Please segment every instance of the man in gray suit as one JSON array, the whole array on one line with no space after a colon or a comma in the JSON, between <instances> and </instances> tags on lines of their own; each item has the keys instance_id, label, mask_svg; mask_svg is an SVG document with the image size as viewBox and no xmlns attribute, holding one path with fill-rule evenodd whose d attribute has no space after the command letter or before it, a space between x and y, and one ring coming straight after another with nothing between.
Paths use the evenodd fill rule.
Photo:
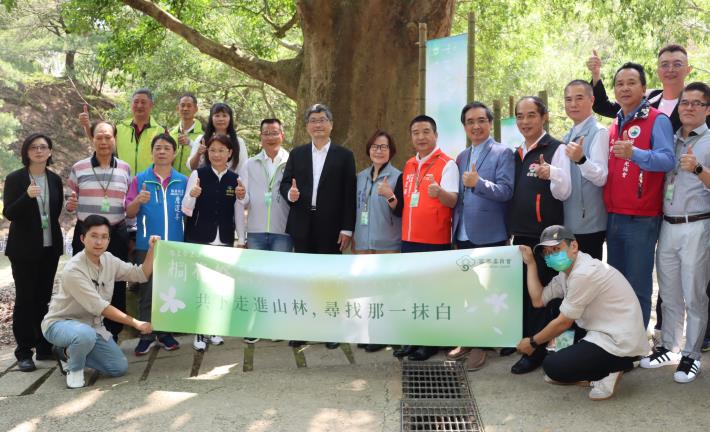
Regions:
<instances>
[{"instance_id":1,"label":"man in gray suit","mask_svg":"<svg viewBox=\"0 0 710 432\"><path fill-rule=\"evenodd\" d=\"M454 210L453 223L454 242L458 249L499 246L506 245L509 238L507 219L508 201L512 198L514 183L514 153L504 145L495 141L490 135L493 122L493 114L486 105L474 101L463 107L461 115L461 121L471 145L457 156L456 162L463 178L459 185L458 201ZM482 367L486 358L486 352L480 349L459 347L449 352L448 358L457 359L467 356L466 365L468 370L476 370Z\"/></svg>"}]
</instances>

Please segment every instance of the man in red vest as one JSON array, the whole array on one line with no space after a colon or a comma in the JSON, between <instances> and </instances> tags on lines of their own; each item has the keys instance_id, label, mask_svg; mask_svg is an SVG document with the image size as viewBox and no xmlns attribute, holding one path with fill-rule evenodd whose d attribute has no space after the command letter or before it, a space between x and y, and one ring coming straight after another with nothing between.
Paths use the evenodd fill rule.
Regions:
<instances>
[{"instance_id":1,"label":"man in red vest","mask_svg":"<svg viewBox=\"0 0 710 432\"><path fill-rule=\"evenodd\" d=\"M407 161L395 187L394 193L397 203L394 214L402 214L402 253L439 251L451 249L451 228L453 209L457 202L459 186L459 172L455 161L444 153L437 145L437 128L434 119L425 115L419 115L410 122L410 135L417 154ZM438 347L429 347L403 346L392 353L399 358L407 356L409 360L426 360L438 352Z\"/></svg>"},{"instance_id":2,"label":"man in red vest","mask_svg":"<svg viewBox=\"0 0 710 432\"><path fill-rule=\"evenodd\" d=\"M607 182L604 188L604 202L608 212L607 233L607 247L608 263L618 269L631 284L640 302L645 328L650 318L654 257L661 219L663 186L665 173L673 169L675 162L673 147L673 130L669 117L651 106L645 97L646 87L646 76L642 66L635 63L626 63L617 70L614 80L615 97L621 108L609 129L609 161Z\"/></svg>"}]
</instances>

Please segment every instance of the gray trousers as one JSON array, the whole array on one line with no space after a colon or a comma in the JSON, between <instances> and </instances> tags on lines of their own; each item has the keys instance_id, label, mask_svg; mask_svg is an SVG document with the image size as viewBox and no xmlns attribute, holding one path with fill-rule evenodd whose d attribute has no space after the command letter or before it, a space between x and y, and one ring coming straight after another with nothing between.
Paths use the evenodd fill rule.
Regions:
<instances>
[{"instance_id":1,"label":"gray trousers","mask_svg":"<svg viewBox=\"0 0 710 432\"><path fill-rule=\"evenodd\" d=\"M664 347L675 352L682 351L682 355L701 360L701 348L707 327L709 298L706 291L710 273L710 219L687 223L673 224L663 221L660 232L656 257L656 265L660 295L663 299L662 308L663 319L662 324L662 341ZM686 339L685 346L681 347L684 324L686 328Z\"/></svg>"}]
</instances>

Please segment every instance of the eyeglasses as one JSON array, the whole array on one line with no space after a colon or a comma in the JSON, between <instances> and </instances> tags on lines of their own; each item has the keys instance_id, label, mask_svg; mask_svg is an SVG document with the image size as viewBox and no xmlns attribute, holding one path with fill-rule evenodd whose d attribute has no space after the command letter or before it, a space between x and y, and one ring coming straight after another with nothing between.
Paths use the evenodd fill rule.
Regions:
<instances>
[{"instance_id":1,"label":"eyeglasses","mask_svg":"<svg viewBox=\"0 0 710 432\"><path fill-rule=\"evenodd\" d=\"M49 146L47 145L33 145L28 148L31 151L45 151L49 150Z\"/></svg>"},{"instance_id":2,"label":"eyeglasses","mask_svg":"<svg viewBox=\"0 0 710 432\"><path fill-rule=\"evenodd\" d=\"M674 62L672 63L668 62L664 62L659 65L660 69L664 71L669 71L673 69L678 70L686 66L683 62Z\"/></svg>"},{"instance_id":3,"label":"eyeglasses","mask_svg":"<svg viewBox=\"0 0 710 432\"><path fill-rule=\"evenodd\" d=\"M277 131L263 131L265 132L261 132L261 135L267 137L274 136L280 136L281 134L281 132Z\"/></svg>"},{"instance_id":4,"label":"eyeglasses","mask_svg":"<svg viewBox=\"0 0 710 432\"><path fill-rule=\"evenodd\" d=\"M391 147L387 144L375 144L371 146L371 150L374 151L388 151L390 148Z\"/></svg>"},{"instance_id":5,"label":"eyeglasses","mask_svg":"<svg viewBox=\"0 0 710 432\"><path fill-rule=\"evenodd\" d=\"M327 118L309 118L308 121L309 124L321 124L328 123L330 120Z\"/></svg>"},{"instance_id":6,"label":"eyeglasses","mask_svg":"<svg viewBox=\"0 0 710 432\"><path fill-rule=\"evenodd\" d=\"M710 105L709 103L703 102L697 100L691 101L684 99L679 102L679 106L686 108L690 107L695 108L705 107L709 105Z\"/></svg>"}]
</instances>

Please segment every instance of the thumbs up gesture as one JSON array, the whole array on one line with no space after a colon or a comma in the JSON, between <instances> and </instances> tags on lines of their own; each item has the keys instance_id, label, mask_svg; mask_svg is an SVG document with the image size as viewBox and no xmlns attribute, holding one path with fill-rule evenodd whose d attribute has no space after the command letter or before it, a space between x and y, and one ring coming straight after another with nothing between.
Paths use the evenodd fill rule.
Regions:
<instances>
[{"instance_id":1,"label":"thumbs up gesture","mask_svg":"<svg viewBox=\"0 0 710 432\"><path fill-rule=\"evenodd\" d=\"M191 144L189 138L187 134L182 132L182 130L180 130L178 136L178 143L183 146Z\"/></svg>"},{"instance_id":2,"label":"thumbs up gesture","mask_svg":"<svg viewBox=\"0 0 710 432\"><path fill-rule=\"evenodd\" d=\"M475 188L480 177L476 169L475 165L472 166L470 171L465 171L462 175L462 180L465 187L471 188Z\"/></svg>"},{"instance_id":3,"label":"thumbs up gesture","mask_svg":"<svg viewBox=\"0 0 710 432\"><path fill-rule=\"evenodd\" d=\"M592 74L592 80L595 85L601 78L601 69L602 63L600 58L595 48L592 55L588 60L586 64L588 69Z\"/></svg>"},{"instance_id":4,"label":"thumbs up gesture","mask_svg":"<svg viewBox=\"0 0 710 432\"><path fill-rule=\"evenodd\" d=\"M622 140L616 140L613 145L613 152L616 157L621 159L630 160L632 156L633 152L633 141L629 139L628 135L628 131L624 131Z\"/></svg>"},{"instance_id":5,"label":"thumbs up gesture","mask_svg":"<svg viewBox=\"0 0 710 432\"><path fill-rule=\"evenodd\" d=\"M584 155L583 150L584 137L580 137L579 143L571 142L566 145L565 152L569 159L575 162L579 162Z\"/></svg>"},{"instance_id":6,"label":"thumbs up gesture","mask_svg":"<svg viewBox=\"0 0 710 432\"><path fill-rule=\"evenodd\" d=\"M136 200L141 204L145 204L149 202L150 200L151 195L149 191L147 191L145 182L144 184L143 182L141 192L137 195Z\"/></svg>"},{"instance_id":7,"label":"thumbs up gesture","mask_svg":"<svg viewBox=\"0 0 710 432\"><path fill-rule=\"evenodd\" d=\"M687 153L681 155L680 160L680 168L684 170L689 172L693 172L698 164L697 159L692 150L692 148L688 148Z\"/></svg>"},{"instance_id":8,"label":"thumbs up gesture","mask_svg":"<svg viewBox=\"0 0 710 432\"><path fill-rule=\"evenodd\" d=\"M204 138L200 141L200 143L198 149L198 154L200 155L204 155L207 149Z\"/></svg>"},{"instance_id":9,"label":"thumbs up gesture","mask_svg":"<svg viewBox=\"0 0 710 432\"><path fill-rule=\"evenodd\" d=\"M438 198L441 190L441 187L436 181L433 174L428 174L423 178L429 183L427 189L427 193L430 198Z\"/></svg>"},{"instance_id":10,"label":"thumbs up gesture","mask_svg":"<svg viewBox=\"0 0 710 432\"><path fill-rule=\"evenodd\" d=\"M546 162L542 153L539 157L539 164L535 165L535 170L537 177L543 180L550 180L550 164Z\"/></svg>"},{"instance_id":11,"label":"thumbs up gesture","mask_svg":"<svg viewBox=\"0 0 710 432\"><path fill-rule=\"evenodd\" d=\"M84 103L82 113L79 114L79 121L80 125L84 128L89 128L90 126L90 120L88 110L88 105Z\"/></svg>"},{"instance_id":12,"label":"thumbs up gesture","mask_svg":"<svg viewBox=\"0 0 710 432\"><path fill-rule=\"evenodd\" d=\"M70 196L67 200L66 205L66 210L70 212L75 212L78 206L78 200L76 192L72 191Z\"/></svg>"},{"instance_id":13,"label":"thumbs up gesture","mask_svg":"<svg viewBox=\"0 0 710 432\"><path fill-rule=\"evenodd\" d=\"M384 197L388 199L393 195L393 191L389 183L388 182L388 178L389 177L385 176L382 181L378 183L377 187L377 191L378 195Z\"/></svg>"},{"instance_id":14,"label":"thumbs up gesture","mask_svg":"<svg viewBox=\"0 0 710 432\"><path fill-rule=\"evenodd\" d=\"M245 198L246 194L246 190L243 184L240 179L237 179L237 187L235 188L235 192L237 199L242 200Z\"/></svg>"},{"instance_id":15,"label":"thumbs up gesture","mask_svg":"<svg viewBox=\"0 0 710 432\"><path fill-rule=\"evenodd\" d=\"M201 194L201 190L199 177L198 176L195 186L191 189L190 194L191 197L196 198L200 196Z\"/></svg>"},{"instance_id":16,"label":"thumbs up gesture","mask_svg":"<svg viewBox=\"0 0 710 432\"><path fill-rule=\"evenodd\" d=\"M292 184L290 189L289 190L288 195L289 201L294 202L298 201L300 197L300 193L298 187L297 188L297 183L295 178L292 178Z\"/></svg>"},{"instance_id":17,"label":"thumbs up gesture","mask_svg":"<svg viewBox=\"0 0 710 432\"><path fill-rule=\"evenodd\" d=\"M27 193L30 198L35 198L41 194L41 187L37 186L33 178L32 178L29 186L27 189Z\"/></svg>"}]
</instances>

